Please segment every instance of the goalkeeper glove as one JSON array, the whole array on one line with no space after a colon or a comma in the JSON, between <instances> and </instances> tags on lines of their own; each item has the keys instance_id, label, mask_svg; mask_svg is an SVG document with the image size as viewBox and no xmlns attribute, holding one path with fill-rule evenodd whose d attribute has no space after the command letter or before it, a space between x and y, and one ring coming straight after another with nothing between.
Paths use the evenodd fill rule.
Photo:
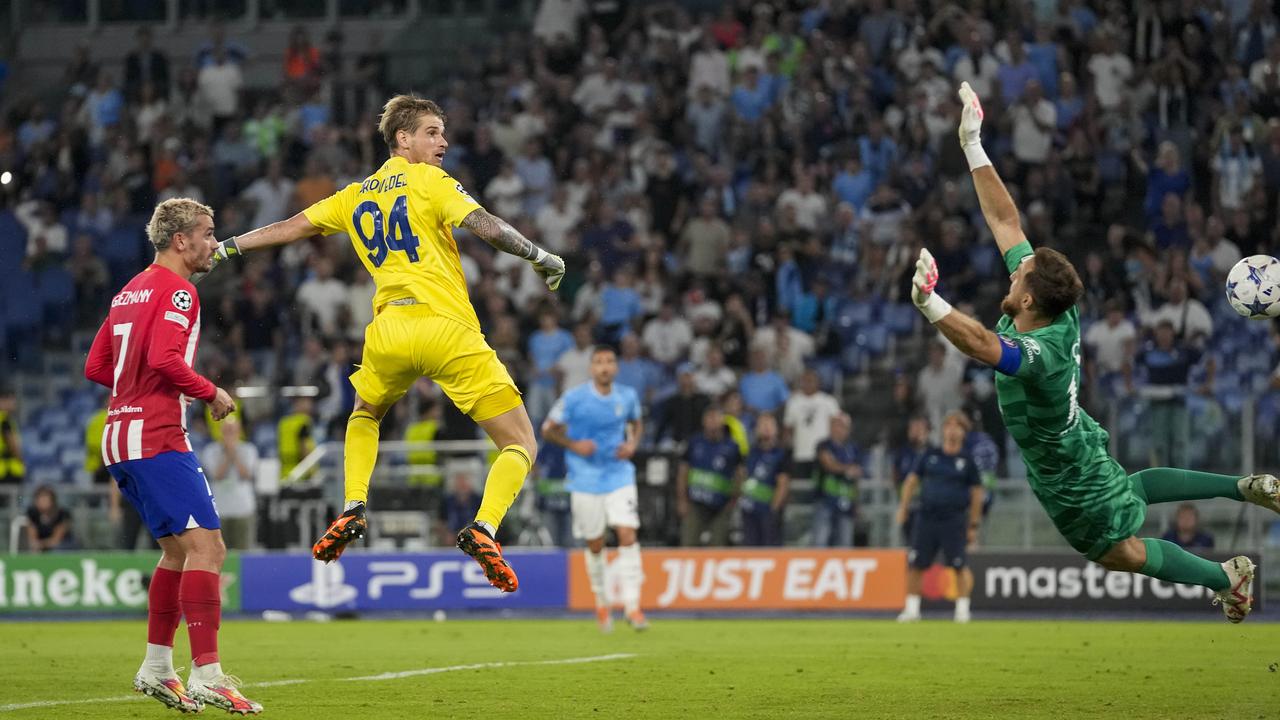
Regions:
<instances>
[{"instance_id":1,"label":"goalkeeper glove","mask_svg":"<svg viewBox=\"0 0 1280 720\"><path fill-rule=\"evenodd\" d=\"M565 274L565 265L563 259L557 255L548 252L540 248L536 248L537 254L535 258L530 261L538 275L542 277L551 291L557 290Z\"/></svg>"},{"instance_id":2,"label":"goalkeeper glove","mask_svg":"<svg viewBox=\"0 0 1280 720\"><path fill-rule=\"evenodd\" d=\"M219 242L212 256L213 262L213 267L233 256L240 255L241 253L236 240L235 236L223 241Z\"/></svg>"},{"instance_id":3,"label":"goalkeeper glove","mask_svg":"<svg viewBox=\"0 0 1280 720\"><path fill-rule=\"evenodd\" d=\"M935 290L939 277L936 261L928 250L922 248L916 264L916 268L912 281L912 298L913 302L931 324L935 324L951 312L952 308L950 304L938 295Z\"/></svg>"},{"instance_id":4,"label":"goalkeeper glove","mask_svg":"<svg viewBox=\"0 0 1280 720\"><path fill-rule=\"evenodd\" d=\"M984 114L979 98L967 82L963 82L960 87L958 93L963 106L958 132L960 142L971 171L992 164L981 145L980 136L981 126Z\"/></svg>"}]
</instances>

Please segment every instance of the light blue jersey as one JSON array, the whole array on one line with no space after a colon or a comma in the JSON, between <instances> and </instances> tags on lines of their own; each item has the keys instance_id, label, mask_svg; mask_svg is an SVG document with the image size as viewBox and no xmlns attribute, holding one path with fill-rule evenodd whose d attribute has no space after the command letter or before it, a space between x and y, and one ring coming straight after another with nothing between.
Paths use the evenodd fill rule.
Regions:
<instances>
[{"instance_id":1,"label":"light blue jersey","mask_svg":"<svg viewBox=\"0 0 1280 720\"><path fill-rule=\"evenodd\" d=\"M566 452L568 475L567 489L574 493L605 494L635 483L635 468L631 461L616 458L616 452L626 439L625 429L628 422L641 419L641 406L636 392L628 386L614 383L609 395L600 395L592 382L587 382L565 392L552 408L549 418L554 422L565 425L567 437L572 440L593 440L597 451L590 457L583 457L571 451Z\"/></svg>"}]
</instances>

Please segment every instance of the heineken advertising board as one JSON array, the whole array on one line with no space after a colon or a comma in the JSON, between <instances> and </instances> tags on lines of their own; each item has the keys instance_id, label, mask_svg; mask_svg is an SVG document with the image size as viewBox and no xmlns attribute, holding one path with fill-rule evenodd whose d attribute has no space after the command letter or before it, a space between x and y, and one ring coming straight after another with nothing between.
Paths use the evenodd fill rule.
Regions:
<instances>
[{"instance_id":1,"label":"heineken advertising board","mask_svg":"<svg viewBox=\"0 0 1280 720\"><path fill-rule=\"evenodd\" d=\"M142 552L138 553L55 553L0 556L0 613L97 612L144 612L147 604L147 583L159 557L159 553ZM240 608L239 572L239 556L229 553L222 574L223 611L234 611Z\"/></svg>"}]
</instances>

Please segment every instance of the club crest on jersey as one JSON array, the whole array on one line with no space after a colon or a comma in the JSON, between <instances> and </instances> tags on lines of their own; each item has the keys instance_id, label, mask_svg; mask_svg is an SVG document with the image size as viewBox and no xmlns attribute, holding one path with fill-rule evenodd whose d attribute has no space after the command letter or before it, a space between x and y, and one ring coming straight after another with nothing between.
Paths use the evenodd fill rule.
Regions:
<instances>
[{"instance_id":1,"label":"club crest on jersey","mask_svg":"<svg viewBox=\"0 0 1280 720\"><path fill-rule=\"evenodd\" d=\"M1028 337L1024 337L1020 339L1026 353L1028 363L1034 363L1037 356L1041 354L1042 349L1037 340Z\"/></svg>"},{"instance_id":2,"label":"club crest on jersey","mask_svg":"<svg viewBox=\"0 0 1280 720\"><path fill-rule=\"evenodd\" d=\"M184 312L190 310L193 304L193 299L190 293L183 288L174 292L171 299L173 305L179 310Z\"/></svg>"}]
</instances>

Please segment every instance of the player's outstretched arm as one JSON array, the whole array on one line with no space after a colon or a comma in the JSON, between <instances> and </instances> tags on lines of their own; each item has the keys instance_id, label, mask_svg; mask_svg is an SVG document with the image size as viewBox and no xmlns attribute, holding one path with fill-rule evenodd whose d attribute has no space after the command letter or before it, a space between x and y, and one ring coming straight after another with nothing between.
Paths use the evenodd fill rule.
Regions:
<instances>
[{"instance_id":1,"label":"player's outstretched arm","mask_svg":"<svg viewBox=\"0 0 1280 720\"><path fill-rule=\"evenodd\" d=\"M994 367L1000 365L1003 355L1003 345L996 334L971 317L953 309L951 305L935 292L938 276L936 263L928 249L922 249L916 264L916 270L912 282L912 298L915 305L936 328L956 347L967 356Z\"/></svg>"},{"instance_id":2,"label":"player's outstretched arm","mask_svg":"<svg viewBox=\"0 0 1280 720\"><path fill-rule=\"evenodd\" d=\"M286 220L277 222L249 232L243 235L230 238L221 242L214 254L215 264L232 256L257 249L290 243L322 233L322 229L314 225L304 214L300 212Z\"/></svg>"},{"instance_id":3,"label":"player's outstretched arm","mask_svg":"<svg viewBox=\"0 0 1280 720\"><path fill-rule=\"evenodd\" d=\"M565 273L565 266L562 258L539 247L508 223L482 208L478 208L463 218L462 225L499 251L525 259L532 263L536 272L544 279L548 287L553 291L557 289Z\"/></svg>"},{"instance_id":4,"label":"player's outstretched arm","mask_svg":"<svg viewBox=\"0 0 1280 720\"><path fill-rule=\"evenodd\" d=\"M972 177L983 214L994 236L1002 255L1010 249L1026 240L1021 227L1018 210L981 144L980 135L983 112L979 98L965 81L960 87L959 94L963 106L959 131L960 142L968 162Z\"/></svg>"}]
</instances>

